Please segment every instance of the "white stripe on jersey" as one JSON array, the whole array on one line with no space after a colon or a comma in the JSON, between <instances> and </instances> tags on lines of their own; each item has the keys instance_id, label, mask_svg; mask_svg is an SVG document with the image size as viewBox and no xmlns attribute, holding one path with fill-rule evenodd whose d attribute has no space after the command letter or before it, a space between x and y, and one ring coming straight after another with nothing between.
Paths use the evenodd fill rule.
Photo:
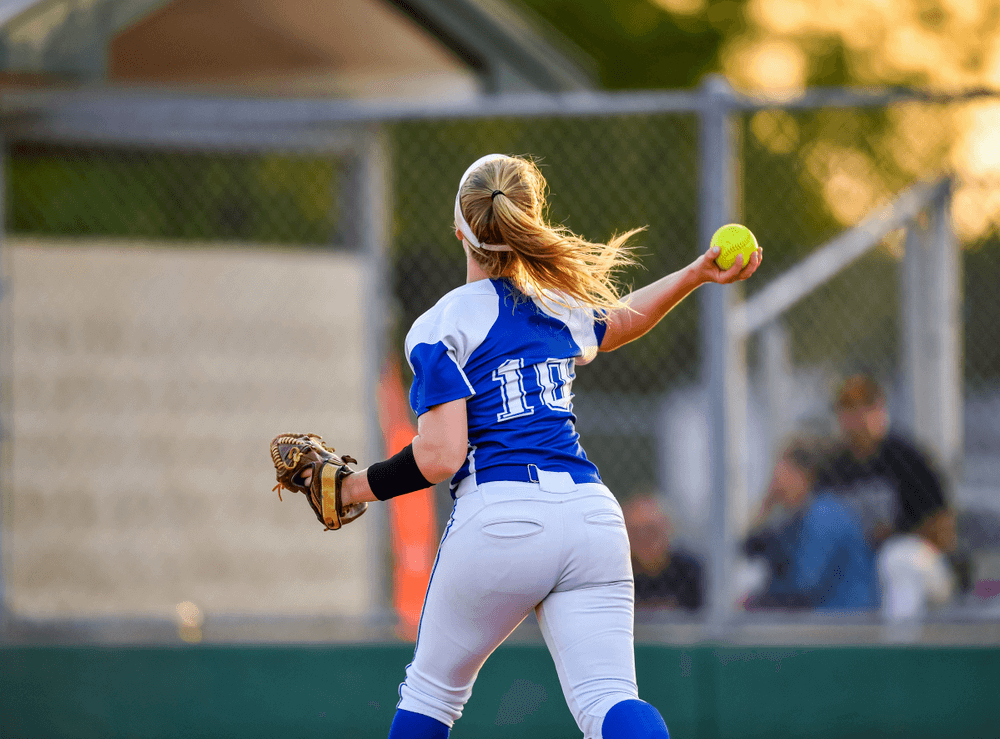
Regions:
<instances>
[{"instance_id":1,"label":"white stripe on jersey","mask_svg":"<svg viewBox=\"0 0 1000 739\"><path fill-rule=\"evenodd\" d=\"M472 386L464 372L464 368L471 354L482 344L498 317L500 300L492 283L488 280L482 280L461 286L447 293L429 310L417 319L407 335L405 345L406 356L409 362L414 347L420 343L431 344L442 342L450 349L449 353L472 391Z\"/></svg>"}]
</instances>

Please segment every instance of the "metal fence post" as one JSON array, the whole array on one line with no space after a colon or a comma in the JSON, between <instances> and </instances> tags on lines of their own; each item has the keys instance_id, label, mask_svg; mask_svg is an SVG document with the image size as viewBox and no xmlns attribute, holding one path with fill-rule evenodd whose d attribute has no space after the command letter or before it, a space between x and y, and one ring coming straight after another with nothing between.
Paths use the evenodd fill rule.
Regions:
<instances>
[{"instance_id":1,"label":"metal fence post","mask_svg":"<svg viewBox=\"0 0 1000 739\"><path fill-rule=\"evenodd\" d=\"M765 407L770 433L765 440L766 459L770 459L778 453L780 445L795 429L794 409L789 405L789 398L794 397L794 382L789 333L781 318L777 318L766 325L759 334L759 354L761 383L764 391Z\"/></svg>"},{"instance_id":2,"label":"metal fence post","mask_svg":"<svg viewBox=\"0 0 1000 739\"><path fill-rule=\"evenodd\" d=\"M964 403L962 297L962 262L959 244L951 220L952 184L949 180L943 194L934 202L930 227L935 246L933 272L936 277L935 336L939 351L941 393L939 425L939 445L942 462L953 483L960 477L964 442Z\"/></svg>"},{"instance_id":3,"label":"metal fence post","mask_svg":"<svg viewBox=\"0 0 1000 739\"><path fill-rule=\"evenodd\" d=\"M743 337L729 327L728 314L737 297L732 286L706 285L701 292L701 345L703 369L703 385L706 389L710 432L709 477L711 496L709 529L708 598L707 625L710 635L717 636L724 632L732 616L733 604L730 590L737 546L737 539L745 509L745 458L746 400L746 369ZM724 78L712 76L704 82L700 119L699 154L700 182L699 254L706 249L712 235L717 228L736 219L735 134L731 117L734 93Z\"/></svg>"},{"instance_id":4,"label":"metal fence post","mask_svg":"<svg viewBox=\"0 0 1000 739\"><path fill-rule=\"evenodd\" d=\"M903 335L905 339L911 426L914 436L931 451L952 484L959 477L963 442L962 393L961 264L949 214L951 189L949 185L934 200L924 215L927 220L911 223L908 229L903 274L904 288Z\"/></svg>"},{"instance_id":5,"label":"metal fence post","mask_svg":"<svg viewBox=\"0 0 1000 739\"><path fill-rule=\"evenodd\" d=\"M926 334L922 327L925 319L926 306L921 296L922 286L925 281L927 238L925 225L919 217L907 224L905 234L905 249L900 274L900 295L901 299L900 322L900 333L902 340L905 377L905 406L902 421L916 437L921 426L926 428L926 400L929 396L926 380L929 368L923 365L924 350L922 340Z\"/></svg>"},{"instance_id":6,"label":"metal fence post","mask_svg":"<svg viewBox=\"0 0 1000 739\"><path fill-rule=\"evenodd\" d=\"M7 601L5 574L6 570L4 528L8 503L8 477L10 446L7 411L9 407L6 367L9 363L7 338L9 329L6 322L8 293L7 277L4 263L6 240L6 216L0 219L0 643L6 638L8 624ZM6 141L0 137L0 214L6 214L7 170L7 160Z\"/></svg>"},{"instance_id":7,"label":"metal fence post","mask_svg":"<svg viewBox=\"0 0 1000 739\"><path fill-rule=\"evenodd\" d=\"M950 212L952 187L950 182L931 206L927 231L929 242L928 264L927 331L926 347L929 352L928 361L933 364L932 385L933 406L927 434L928 440L950 482L954 483L959 476L963 442L963 391L961 301L961 262L958 245L951 223Z\"/></svg>"},{"instance_id":8,"label":"metal fence post","mask_svg":"<svg viewBox=\"0 0 1000 739\"><path fill-rule=\"evenodd\" d=\"M366 347L367 383L366 393L370 399L368 418L368 449L373 461L384 456L385 451L377 408L378 391L386 350L388 326L387 297L391 288L388 276L390 225L390 198L388 141L383 127L375 123L362 126L358 131L356 191L353 197L355 228L350 229L359 238L364 260L364 294L367 300L364 310L367 321L364 333L369 341ZM392 602L391 568L385 544L389 539L389 519L385 506L369 506L368 515L376 518L368 523L375 532L369 537L368 562L372 569L370 582L373 611L379 614L390 614Z\"/></svg>"}]
</instances>

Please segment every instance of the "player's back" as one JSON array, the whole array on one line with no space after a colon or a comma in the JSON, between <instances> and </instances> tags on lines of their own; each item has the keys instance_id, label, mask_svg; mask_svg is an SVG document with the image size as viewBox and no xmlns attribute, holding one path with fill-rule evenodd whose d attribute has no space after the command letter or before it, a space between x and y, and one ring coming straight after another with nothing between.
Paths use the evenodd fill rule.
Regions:
<instances>
[{"instance_id":1,"label":"player's back","mask_svg":"<svg viewBox=\"0 0 1000 739\"><path fill-rule=\"evenodd\" d=\"M544 301L521 294L506 280L480 280L452 290L415 322L406 339L406 354L415 375L409 401L418 416L434 405L467 397L470 452L466 463L454 478L453 485L473 473L478 481L531 479L531 465L544 470L569 472L577 483L601 481L598 473L581 448L572 411L572 388L576 364L589 362L596 354L603 331L590 308L567 308L551 300Z\"/></svg>"}]
</instances>

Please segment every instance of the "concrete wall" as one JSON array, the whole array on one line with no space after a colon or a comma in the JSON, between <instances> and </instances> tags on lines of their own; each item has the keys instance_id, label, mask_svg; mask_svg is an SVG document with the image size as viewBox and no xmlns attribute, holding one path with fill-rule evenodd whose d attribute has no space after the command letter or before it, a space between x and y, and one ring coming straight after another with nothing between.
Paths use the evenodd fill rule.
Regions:
<instances>
[{"instance_id":1,"label":"concrete wall","mask_svg":"<svg viewBox=\"0 0 1000 739\"><path fill-rule=\"evenodd\" d=\"M371 606L370 575L365 554L372 529L363 520L335 534L323 531L304 498L292 494L279 504L268 446L274 434L289 432L318 432L342 453L369 460L367 420L360 258L344 253L252 249L231 245L172 245L116 242L46 241L10 238L3 244L8 293L3 303L4 452L3 558L7 606L17 615L42 618L117 615L173 616L177 602L191 600L206 613L360 615Z\"/></svg>"}]
</instances>

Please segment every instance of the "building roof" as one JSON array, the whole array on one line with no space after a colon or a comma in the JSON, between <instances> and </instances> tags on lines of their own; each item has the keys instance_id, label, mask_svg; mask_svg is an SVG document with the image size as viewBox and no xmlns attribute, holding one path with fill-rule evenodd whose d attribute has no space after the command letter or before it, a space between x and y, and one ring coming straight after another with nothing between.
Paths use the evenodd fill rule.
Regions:
<instances>
[{"instance_id":1,"label":"building roof","mask_svg":"<svg viewBox=\"0 0 1000 739\"><path fill-rule=\"evenodd\" d=\"M295 95L330 95L347 97L460 96L480 92L592 90L595 81L584 55L543 22L496 0L339 0L320 4L312 0L11 0L0 9L0 71L10 80L74 83L107 83L178 89L203 88Z\"/></svg>"}]
</instances>

